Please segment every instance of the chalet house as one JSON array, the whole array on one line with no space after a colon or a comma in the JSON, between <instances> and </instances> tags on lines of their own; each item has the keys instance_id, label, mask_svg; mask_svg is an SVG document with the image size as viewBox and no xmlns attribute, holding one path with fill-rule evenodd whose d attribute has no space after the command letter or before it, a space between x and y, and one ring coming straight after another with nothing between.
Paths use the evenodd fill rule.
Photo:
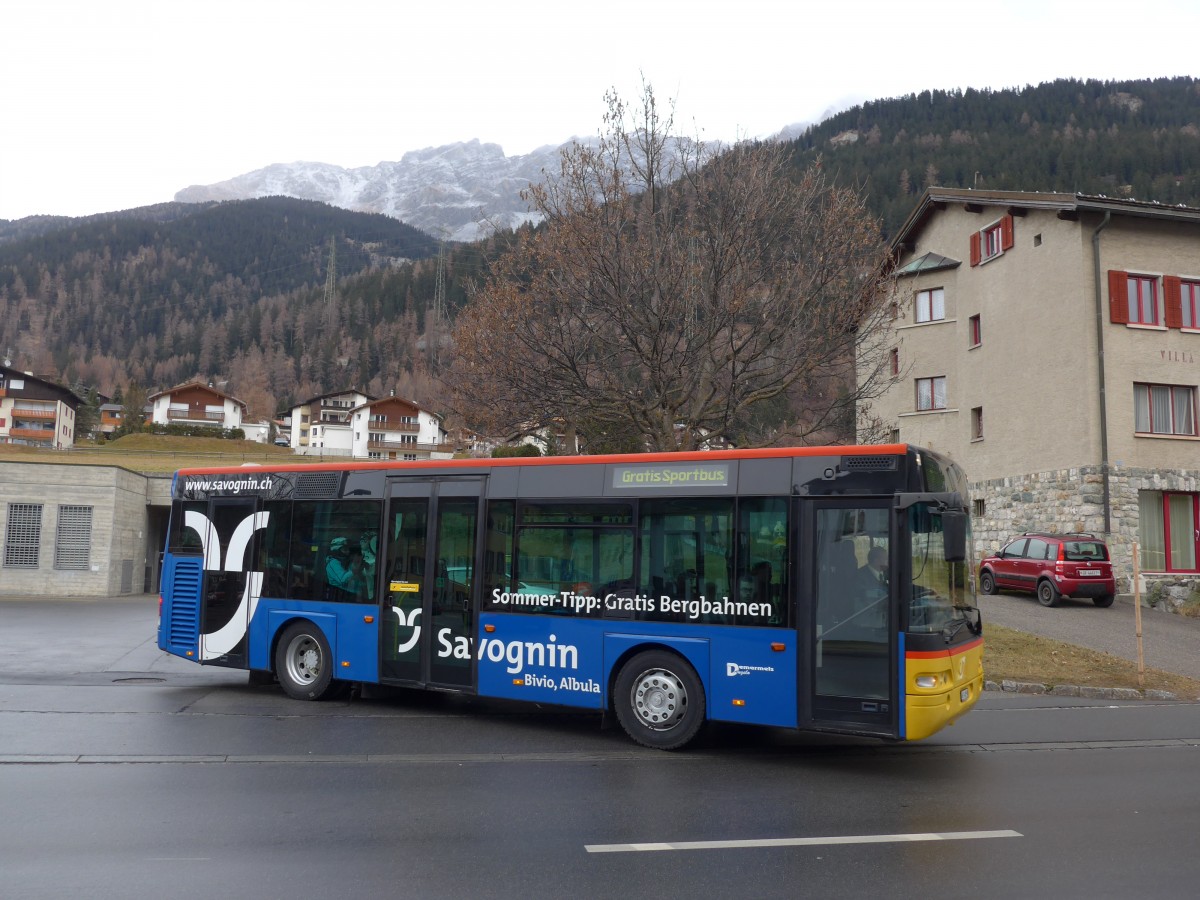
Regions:
<instances>
[{"instance_id":1,"label":"chalet house","mask_svg":"<svg viewBox=\"0 0 1200 900\"><path fill-rule=\"evenodd\" d=\"M298 453L306 455L352 455L353 441L350 421L351 411L376 398L357 390L345 390L325 394L305 400L293 407L283 416L290 424L289 430L280 432L281 436L288 438L290 447Z\"/></svg>"},{"instance_id":2,"label":"chalet house","mask_svg":"<svg viewBox=\"0 0 1200 900\"><path fill-rule=\"evenodd\" d=\"M99 407L100 418L98 426L98 431L105 434L111 434L124 424L124 408L122 404L106 403Z\"/></svg>"},{"instance_id":3,"label":"chalet house","mask_svg":"<svg viewBox=\"0 0 1200 900\"><path fill-rule=\"evenodd\" d=\"M1083 195L928 188L893 240L892 248L898 267L898 295L890 328L892 387L871 406L895 439L938 449L961 463L971 481L976 553L998 548L1012 535L1031 530L1088 531L1107 538L1123 591L1132 590L1132 545L1138 544L1143 587L1184 592L1200 579L1200 432L1197 425L1197 391L1200 386L1200 209Z\"/></svg>"},{"instance_id":4,"label":"chalet house","mask_svg":"<svg viewBox=\"0 0 1200 900\"><path fill-rule=\"evenodd\" d=\"M444 459L453 457L453 449L447 442L447 435L440 416L422 408L415 403L393 395L367 403L353 411L353 456L358 457L392 460Z\"/></svg>"},{"instance_id":5,"label":"chalet house","mask_svg":"<svg viewBox=\"0 0 1200 900\"><path fill-rule=\"evenodd\" d=\"M246 403L200 382L190 382L153 395L148 398L152 408L151 421L156 424L172 424L197 425L228 429L241 428L246 412Z\"/></svg>"},{"instance_id":6,"label":"chalet house","mask_svg":"<svg viewBox=\"0 0 1200 900\"><path fill-rule=\"evenodd\" d=\"M70 447L74 443L76 411L82 401L65 387L6 366L0 366L0 443L21 444L58 449Z\"/></svg>"}]
</instances>

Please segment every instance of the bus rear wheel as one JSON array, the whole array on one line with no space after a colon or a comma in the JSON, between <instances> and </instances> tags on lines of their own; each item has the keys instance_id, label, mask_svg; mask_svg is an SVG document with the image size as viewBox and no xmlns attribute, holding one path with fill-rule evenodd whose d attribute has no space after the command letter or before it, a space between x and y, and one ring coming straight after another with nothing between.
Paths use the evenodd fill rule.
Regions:
<instances>
[{"instance_id":1,"label":"bus rear wheel","mask_svg":"<svg viewBox=\"0 0 1200 900\"><path fill-rule=\"evenodd\" d=\"M282 635L276 648L275 669L280 685L291 698L302 700L320 700L332 694L332 656L328 643L320 629L308 622L298 622L289 626Z\"/></svg>"},{"instance_id":2,"label":"bus rear wheel","mask_svg":"<svg viewBox=\"0 0 1200 900\"><path fill-rule=\"evenodd\" d=\"M703 685L690 665L678 655L664 651L646 651L633 657L622 667L615 686L614 699L616 715L626 733L637 743L654 749L673 750L682 748L696 737L705 719L705 697Z\"/></svg>"}]
</instances>

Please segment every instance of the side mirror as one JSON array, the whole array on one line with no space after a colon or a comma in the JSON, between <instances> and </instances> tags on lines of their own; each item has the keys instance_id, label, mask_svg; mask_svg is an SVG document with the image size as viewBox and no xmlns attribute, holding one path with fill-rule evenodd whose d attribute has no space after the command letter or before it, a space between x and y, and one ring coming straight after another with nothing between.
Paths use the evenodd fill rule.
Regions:
<instances>
[{"instance_id":1,"label":"side mirror","mask_svg":"<svg viewBox=\"0 0 1200 900\"><path fill-rule=\"evenodd\" d=\"M964 512L947 510L941 514L943 529L944 557L947 562L961 562L966 560L966 545L967 517Z\"/></svg>"}]
</instances>

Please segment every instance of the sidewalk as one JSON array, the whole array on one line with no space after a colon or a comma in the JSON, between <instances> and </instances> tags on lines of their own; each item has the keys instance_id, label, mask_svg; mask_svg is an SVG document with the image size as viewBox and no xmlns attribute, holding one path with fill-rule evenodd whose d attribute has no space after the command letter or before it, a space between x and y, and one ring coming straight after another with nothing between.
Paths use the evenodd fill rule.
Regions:
<instances>
[{"instance_id":1,"label":"sidewalk","mask_svg":"<svg viewBox=\"0 0 1200 900\"><path fill-rule=\"evenodd\" d=\"M64 674L117 672L196 671L195 664L160 651L157 646L158 594L134 594L114 597L84 598L0 598L0 671L9 674Z\"/></svg>"}]
</instances>

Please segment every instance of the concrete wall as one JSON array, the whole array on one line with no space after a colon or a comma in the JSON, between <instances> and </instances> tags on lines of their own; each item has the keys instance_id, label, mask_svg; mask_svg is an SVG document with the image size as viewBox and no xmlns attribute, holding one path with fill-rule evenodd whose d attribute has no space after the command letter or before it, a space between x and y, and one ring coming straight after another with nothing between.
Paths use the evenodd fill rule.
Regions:
<instances>
[{"instance_id":1,"label":"concrete wall","mask_svg":"<svg viewBox=\"0 0 1200 900\"><path fill-rule=\"evenodd\" d=\"M10 462L0 463L0 540L6 540L10 503L42 505L41 538L37 567L4 566L0 544L0 596L108 596L156 590L158 558L165 536L171 476L151 477L116 467ZM55 549L59 506L91 506L92 526L88 568L82 571L55 568Z\"/></svg>"}]
</instances>

